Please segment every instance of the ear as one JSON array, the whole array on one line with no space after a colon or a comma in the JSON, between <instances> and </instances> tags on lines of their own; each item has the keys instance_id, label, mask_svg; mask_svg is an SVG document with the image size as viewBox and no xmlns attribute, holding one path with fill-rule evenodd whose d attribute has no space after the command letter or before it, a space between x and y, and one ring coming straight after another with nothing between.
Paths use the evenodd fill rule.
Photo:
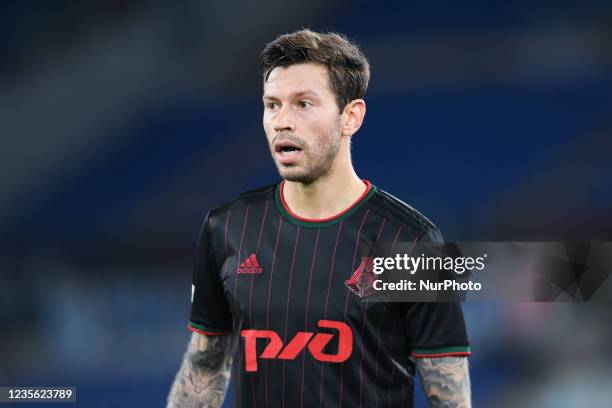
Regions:
<instances>
[{"instance_id":1,"label":"ear","mask_svg":"<svg viewBox=\"0 0 612 408\"><path fill-rule=\"evenodd\" d=\"M342 136L351 136L358 131L362 124L365 116L366 110L366 105L364 99L356 99L351 101L347 104L343 110L342 115Z\"/></svg>"}]
</instances>

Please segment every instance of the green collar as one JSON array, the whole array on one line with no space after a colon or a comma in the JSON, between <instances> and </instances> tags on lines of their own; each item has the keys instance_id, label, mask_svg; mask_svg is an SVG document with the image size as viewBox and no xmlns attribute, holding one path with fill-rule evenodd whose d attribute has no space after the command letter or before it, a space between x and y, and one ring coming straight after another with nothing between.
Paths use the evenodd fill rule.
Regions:
<instances>
[{"instance_id":1,"label":"green collar","mask_svg":"<svg viewBox=\"0 0 612 408\"><path fill-rule=\"evenodd\" d=\"M350 206L340 213L328 218L320 219L310 219L299 216L291 211L284 198L283 191L285 180L283 180L277 184L275 190L275 201L278 209L284 217L291 223L298 226L308 228L318 228L325 227L336 224L340 221L345 219L357 211L376 191L376 186L372 185L369 180L362 180L367 187L363 194Z\"/></svg>"}]
</instances>

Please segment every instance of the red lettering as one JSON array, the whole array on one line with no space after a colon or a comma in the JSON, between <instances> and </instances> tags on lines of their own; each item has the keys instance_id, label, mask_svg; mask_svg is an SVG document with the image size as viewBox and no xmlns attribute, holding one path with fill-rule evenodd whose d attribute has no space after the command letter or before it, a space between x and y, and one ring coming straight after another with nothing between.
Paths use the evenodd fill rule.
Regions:
<instances>
[{"instance_id":1,"label":"red lettering","mask_svg":"<svg viewBox=\"0 0 612 408\"><path fill-rule=\"evenodd\" d=\"M257 371L257 353L256 342L258 338L266 338L270 340L266 347L259 357L267 359L272 359L276 358L286 360L292 360L296 358L302 350L308 346L308 350L317 361L340 363L346 361L352 353L353 336L350 326L343 322L328 320L320 320L317 325L322 328L330 328L338 331L338 351L334 354L323 353L323 350L334 336L334 334L324 333L298 332L291 340L284 349L282 341L276 332L269 330L242 330L240 336L244 338L245 350L245 365L246 371Z\"/></svg>"},{"instance_id":2,"label":"red lettering","mask_svg":"<svg viewBox=\"0 0 612 408\"><path fill-rule=\"evenodd\" d=\"M285 348L278 357L280 359L284 359L291 360L297 357L297 356L306 346L306 345L313 335L313 333L307 332L298 332L294 338L289 342Z\"/></svg>"},{"instance_id":3,"label":"red lettering","mask_svg":"<svg viewBox=\"0 0 612 408\"><path fill-rule=\"evenodd\" d=\"M245 361L246 371L257 371L256 338L268 338L270 341L264 350L261 356L263 358L275 358L278 353L282 348L283 344L280 338L276 332L267 330L242 330L241 335L245 340Z\"/></svg>"},{"instance_id":4,"label":"red lettering","mask_svg":"<svg viewBox=\"0 0 612 408\"><path fill-rule=\"evenodd\" d=\"M333 362L338 363L346 361L350 356L352 352L352 347L353 339L352 332L349 326L342 322L327 320L321 320L317 323L319 327L332 328L337 329L339 333L339 337L338 350L336 354L329 354L323 353L323 349L329 342L334 335L321 333L317 334L310 344L308 346L309 350L315 359L325 362Z\"/></svg>"}]
</instances>

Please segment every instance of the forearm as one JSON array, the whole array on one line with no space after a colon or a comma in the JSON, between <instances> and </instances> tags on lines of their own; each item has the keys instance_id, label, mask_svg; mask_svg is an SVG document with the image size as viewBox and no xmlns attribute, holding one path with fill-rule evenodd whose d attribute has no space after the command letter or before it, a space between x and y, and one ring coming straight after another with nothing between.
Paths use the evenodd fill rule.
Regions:
<instances>
[{"instance_id":1,"label":"forearm","mask_svg":"<svg viewBox=\"0 0 612 408\"><path fill-rule=\"evenodd\" d=\"M220 407L224 399L230 375L231 359L231 335L219 336L207 336L194 333L184 357L182 364L169 393L167 408L183 408L187 407L210 408L216 408Z\"/></svg>"},{"instance_id":2,"label":"forearm","mask_svg":"<svg viewBox=\"0 0 612 408\"><path fill-rule=\"evenodd\" d=\"M417 367L423 388L424 392L427 396L430 408L471 408L471 396L468 360L466 357L450 357L422 358L417 359Z\"/></svg>"}]
</instances>

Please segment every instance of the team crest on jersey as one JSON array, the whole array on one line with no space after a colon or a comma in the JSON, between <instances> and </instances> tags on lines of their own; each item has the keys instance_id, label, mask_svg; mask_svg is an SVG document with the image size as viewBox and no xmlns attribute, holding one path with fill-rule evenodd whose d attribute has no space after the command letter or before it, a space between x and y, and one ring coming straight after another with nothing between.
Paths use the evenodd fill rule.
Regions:
<instances>
[{"instance_id":1,"label":"team crest on jersey","mask_svg":"<svg viewBox=\"0 0 612 408\"><path fill-rule=\"evenodd\" d=\"M241 263L237 270L237 274L261 274L263 271L257 259L255 254L253 253Z\"/></svg>"},{"instance_id":2,"label":"team crest on jersey","mask_svg":"<svg viewBox=\"0 0 612 408\"><path fill-rule=\"evenodd\" d=\"M363 297L367 296L375 292L373 285L376 278L373 272L373 259L370 257L363 257L360 265L354 272L350 279L346 280L345 284L348 288L350 290L358 296Z\"/></svg>"}]
</instances>

